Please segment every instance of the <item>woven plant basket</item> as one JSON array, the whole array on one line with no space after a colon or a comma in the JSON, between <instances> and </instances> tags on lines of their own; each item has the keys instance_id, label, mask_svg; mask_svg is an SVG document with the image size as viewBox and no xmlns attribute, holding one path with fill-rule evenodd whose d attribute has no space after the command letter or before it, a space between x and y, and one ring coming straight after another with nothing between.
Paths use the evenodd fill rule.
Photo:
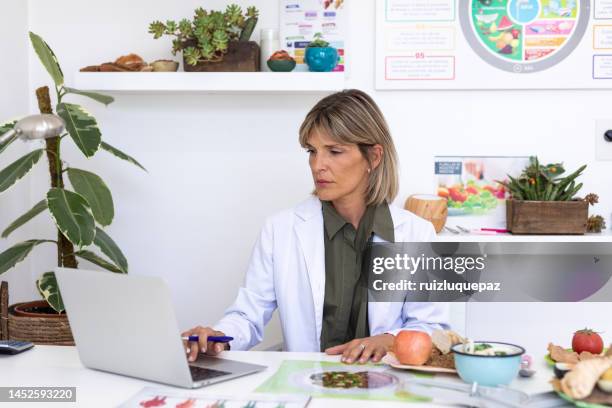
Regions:
<instances>
[{"instance_id":1,"label":"woven plant basket","mask_svg":"<svg viewBox=\"0 0 612 408\"><path fill-rule=\"evenodd\" d=\"M46 309L50 307L46 301L37 301L14 304L9 307L8 326L9 339L16 340L29 341L36 344L55 345L75 345L68 319L66 314L36 313L37 309Z\"/></svg>"}]
</instances>

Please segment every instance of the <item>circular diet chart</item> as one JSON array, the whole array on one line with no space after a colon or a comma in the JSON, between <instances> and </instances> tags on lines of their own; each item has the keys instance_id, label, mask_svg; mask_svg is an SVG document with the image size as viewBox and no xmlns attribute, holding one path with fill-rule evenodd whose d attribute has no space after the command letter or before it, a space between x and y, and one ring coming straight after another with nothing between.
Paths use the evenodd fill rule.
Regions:
<instances>
[{"instance_id":1,"label":"circular diet chart","mask_svg":"<svg viewBox=\"0 0 612 408\"><path fill-rule=\"evenodd\" d=\"M459 2L460 6L459 16L463 33L470 47L485 61L496 68L513 73L530 73L544 70L558 64L574 50L580 42L587 28L590 12L590 0L468 0Z\"/></svg>"}]
</instances>

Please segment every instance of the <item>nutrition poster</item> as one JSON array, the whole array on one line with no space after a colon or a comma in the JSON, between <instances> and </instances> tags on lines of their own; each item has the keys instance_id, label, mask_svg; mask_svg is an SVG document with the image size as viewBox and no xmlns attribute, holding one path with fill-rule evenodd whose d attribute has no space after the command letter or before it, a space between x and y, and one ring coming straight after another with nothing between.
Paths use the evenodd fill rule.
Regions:
<instances>
[{"instance_id":1,"label":"nutrition poster","mask_svg":"<svg viewBox=\"0 0 612 408\"><path fill-rule=\"evenodd\" d=\"M296 59L296 71L309 71L304 61L305 49L309 42L313 41L315 33L321 33L325 41L338 50L340 61L333 71L344 71L346 19L346 0L280 0L280 46Z\"/></svg>"},{"instance_id":2,"label":"nutrition poster","mask_svg":"<svg viewBox=\"0 0 612 408\"><path fill-rule=\"evenodd\" d=\"M456 157L448 156L434 156L434 169L436 181L436 194L447 200L448 214L446 226L459 230L479 230L483 228L506 229L506 210L505 203L509 196L509 192L497 181L508 182L509 176L519 177L523 169L529 165L529 157L513 157L467 156Z\"/></svg>"},{"instance_id":3,"label":"nutrition poster","mask_svg":"<svg viewBox=\"0 0 612 408\"><path fill-rule=\"evenodd\" d=\"M377 0L376 89L537 89L612 88L612 0Z\"/></svg>"}]
</instances>

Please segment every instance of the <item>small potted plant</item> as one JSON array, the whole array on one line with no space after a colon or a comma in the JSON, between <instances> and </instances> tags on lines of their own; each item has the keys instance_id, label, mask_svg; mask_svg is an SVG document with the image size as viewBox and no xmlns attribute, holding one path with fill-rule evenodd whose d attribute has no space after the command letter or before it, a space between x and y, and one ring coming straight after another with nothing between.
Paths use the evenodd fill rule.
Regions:
<instances>
[{"instance_id":1,"label":"small potted plant","mask_svg":"<svg viewBox=\"0 0 612 408\"><path fill-rule=\"evenodd\" d=\"M314 40L307 45L305 53L305 61L308 66L310 71L317 72L330 72L337 66L339 59L338 50L330 46L328 42L324 40L321 33L316 33L314 36Z\"/></svg>"},{"instance_id":2,"label":"small potted plant","mask_svg":"<svg viewBox=\"0 0 612 408\"><path fill-rule=\"evenodd\" d=\"M566 172L562 163L552 163L544 166L540 164L537 157L530 157L530 164L526 167L518 178L508 176L509 182L497 181L507 188L511 195L510 199L506 201L507 229L514 234L583 234L587 231L588 205L597 202L597 196L589 193L583 200L575 196L584 184L577 183L577 179L588 166L584 165L565 177L561 175Z\"/></svg>"},{"instance_id":3,"label":"small potted plant","mask_svg":"<svg viewBox=\"0 0 612 408\"><path fill-rule=\"evenodd\" d=\"M280 50L273 53L267 61L267 65L271 71L276 72L289 72L293 70L296 65L296 61L289 55L287 51L283 50Z\"/></svg>"},{"instance_id":4,"label":"small potted plant","mask_svg":"<svg viewBox=\"0 0 612 408\"><path fill-rule=\"evenodd\" d=\"M259 71L260 50L258 44L249 40L258 21L258 9L250 6L244 14L242 8L235 4L227 5L225 12L206 10L200 7L196 9L192 20L184 19L178 22L169 20L164 23L157 21L152 22L149 27L149 32L157 39L165 35L175 37L172 42L172 54L182 51L185 71L208 72L244 72Z\"/></svg>"}]
</instances>

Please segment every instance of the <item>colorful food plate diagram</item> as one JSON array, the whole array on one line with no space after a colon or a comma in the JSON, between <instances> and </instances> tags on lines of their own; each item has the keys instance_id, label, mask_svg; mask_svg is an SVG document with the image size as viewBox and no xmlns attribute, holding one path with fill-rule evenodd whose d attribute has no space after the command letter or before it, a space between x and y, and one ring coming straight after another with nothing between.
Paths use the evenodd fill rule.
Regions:
<instances>
[{"instance_id":1,"label":"colorful food plate diagram","mask_svg":"<svg viewBox=\"0 0 612 408\"><path fill-rule=\"evenodd\" d=\"M464 36L473 50L485 61L496 68L515 73L527 73L540 71L556 65L569 55L580 42L587 28L590 12L590 0L469 0L461 3L459 14Z\"/></svg>"}]
</instances>

